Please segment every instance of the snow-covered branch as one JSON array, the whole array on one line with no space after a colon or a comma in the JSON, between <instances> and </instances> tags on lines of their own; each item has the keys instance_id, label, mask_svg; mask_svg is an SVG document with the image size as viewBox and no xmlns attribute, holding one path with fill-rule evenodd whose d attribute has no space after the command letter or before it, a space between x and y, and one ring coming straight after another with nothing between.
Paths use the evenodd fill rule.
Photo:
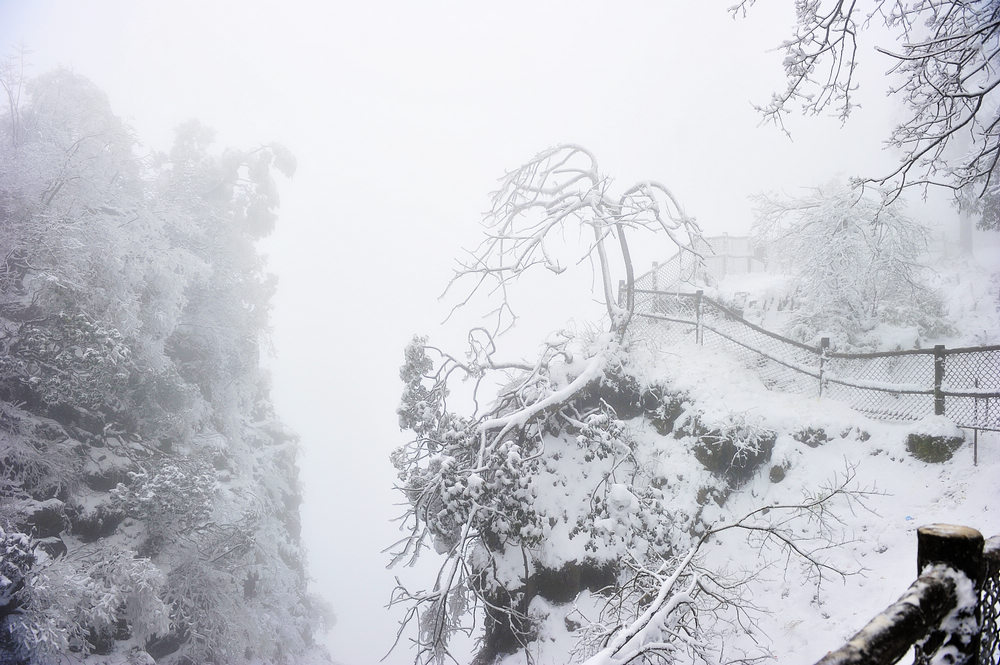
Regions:
<instances>
[{"instance_id":1,"label":"snow-covered branch","mask_svg":"<svg viewBox=\"0 0 1000 665\"><path fill-rule=\"evenodd\" d=\"M616 300L614 271L623 270L631 293L632 266L626 235L627 231L642 229L662 234L677 246L688 247L701 234L694 220L686 215L675 196L663 185L651 181L636 184L617 197L612 194L612 181L600 172L594 155L581 146L566 144L542 152L501 179L499 189L493 193L491 210L484 219L485 238L459 265L445 293L462 283L466 288L455 308L465 305L481 290L500 297L500 303L492 313L496 316L495 331L504 331L517 319L507 296L508 287L526 273L540 267L556 274L564 272L568 266L596 258L596 272L601 285L601 294L609 316L617 328L624 329L628 319ZM566 245L565 237L578 237L581 246ZM619 246L616 250L608 246L609 238L616 238Z\"/></svg>"}]
</instances>

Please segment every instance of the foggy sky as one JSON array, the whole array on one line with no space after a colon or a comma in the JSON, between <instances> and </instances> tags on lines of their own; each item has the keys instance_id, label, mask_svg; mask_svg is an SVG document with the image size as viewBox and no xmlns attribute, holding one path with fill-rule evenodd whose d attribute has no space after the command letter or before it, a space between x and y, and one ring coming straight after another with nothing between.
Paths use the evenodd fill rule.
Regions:
<instances>
[{"instance_id":1,"label":"foggy sky","mask_svg":"<svg viewBox=\"0 0 1000 665\"><path fill-rule=\"evenodd\" d=\"M757 7L748 20L732 20L724 2L449 2L266 3L254 2L12 2L0 2L0 53L23 41L30 49L34 74L64 65L94 80L146 144L164 149L175 125L193 116L218 129L219 143L246 146L273 140L286 144L300 160L294 180L280 183L283 202L276 234L264 244L280 281L273 321L275 399L281 415L302 438L303 528L316 590L331 603L339 619L328 640L335 659L348 663L374 663L392 643L396 620L383 609L394 581L381 551L398 537L388 519L398 513L388 453L404 441L395 417L403 346L414 332L457 346L472 313L440 325L452 303L436 300L449 278L453 258L476 241L479 220L497 178L543 148L562 142L582 143L620 184L652 178L666 184L709 233L746 232L752 219L747 196L766 189L793 192L840 175L867 175L890 163L880 149L896 111L883 101L880 64L866 59L861 67L863 109L844 127L832 119L790 120L794 142L760 121L752 106L782 86L781 55L773 51L792 26L791 1ZM544 330L601 315L590 294L557 291L541 280L524 292L524 332L513 339L511 355L528 355ZM667 244L640 249L641 264L670 256ZM405 648L386 662L409 663ZM863 58L873 44L862 42Z\"/></svg>"}]
</instances>

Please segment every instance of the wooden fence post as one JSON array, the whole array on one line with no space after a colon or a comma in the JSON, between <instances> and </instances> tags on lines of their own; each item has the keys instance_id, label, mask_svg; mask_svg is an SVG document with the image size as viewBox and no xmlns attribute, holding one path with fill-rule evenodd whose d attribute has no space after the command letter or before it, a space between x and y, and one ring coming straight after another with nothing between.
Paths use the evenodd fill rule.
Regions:
<instances>
[{"instance_id":1,"label":"wooden fence post","mask_svg":"<svg viewBox=\"0 0 1000 665\"><path fill-rule=\"evenodd\" d=\"M945 369L945 345L935 345L934 350L934 413L942 416L945 412L945 400L942 387Z\"/></svg>"},{"instance_id":2,"label":"wooden fence post","mask_svg":"<svg viewBox=\"0 0 1000 665\"><path fill-rule=\"evenodd\" d=\"M819 395L820 399L823 395L824 387L824 373L830 341L829 337L823 337L820 341L819 375Z\"/></svg>"},{"instance_id":3,"label":"wooden fence post","mask_svg":"<svg viewBox=\"0 0 1000 665\"><path fill-rule=\"evenodd\" d=\"M974 594L978 600L981 584L984 538L980 532L968 527L943 524L933 524L918 528L917 571L920 576L928 565L941 564L965 574L972 581ZM957 634L947 633L939 629L931 630L921 645L915 647L915 663L922 664L928 662L927 654L932 654L942 647L953 647L959 656L951 662L955 665L975 665L978 657L981 636L978 632L967 638ZM977 626L980 626L980 609L977 602L973 609Z\"/></svg>"},{"instance_id":4,"label":"wooden fence post","mask_svg":"<svg viewBox=\"0 0 1000 665\"><path fill-rule=\"evenodd\" d=\"M963 635L947 634L940 630L942 621L955 607L960 598L950 577L938 573L919 576L899 600L874 618L845 644L818 661L817 665L890 665L899 661L914 643L922 644L923 650L917 647L915 665L926 665L928 660L924 653L934 653L939 647L948 646L956 648L950 653L956 658L946 661L953 665L975 665L979 640L977 635L970 643L962 643ZM938 524L918 528L918 571L924 573L928 565L939 564L964 573L973 580L977 591L983 557L983 538L979 532L968 527Z\"/></svg>"},{"instance_id":5,"label":"wooden fence post","mask_svg":"<svg viewBox=\"0 0 1000 665\"><path fill-rule=\"evenodd\" d=\"M625 304L626 294L626 283L624 279L619 280L618 291L618 304L619 308L623 308L627 305Z\"/></svg>"}]
</instances>

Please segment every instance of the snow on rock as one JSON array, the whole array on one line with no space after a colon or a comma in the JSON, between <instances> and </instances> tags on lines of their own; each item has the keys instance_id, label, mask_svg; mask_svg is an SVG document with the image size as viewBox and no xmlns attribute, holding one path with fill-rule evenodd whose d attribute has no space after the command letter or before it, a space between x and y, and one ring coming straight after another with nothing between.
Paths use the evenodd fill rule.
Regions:
<instances>
[{"instance_id":1,"label":"snow on rock","mask_svg":"<svg viewBox=\"0 0 1000 665\"><path fill-rule=\"evenodd\" d=\"M930 415L926 416L910 426L911 433L926 436L946 438L964 438L964 434L962 430L955 425L950 419L942 415Z\"/></svg>"}]
</instances>

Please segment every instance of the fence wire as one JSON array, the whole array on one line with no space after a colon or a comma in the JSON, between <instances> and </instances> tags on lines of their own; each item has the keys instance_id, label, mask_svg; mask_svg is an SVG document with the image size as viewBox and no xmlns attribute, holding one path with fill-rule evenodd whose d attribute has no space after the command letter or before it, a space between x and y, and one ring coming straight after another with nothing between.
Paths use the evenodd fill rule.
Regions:
<instances>
[{"instance_id":1,"label":"fence wire","mask_svg":"<svg viewBox=\"0 0 1000 665\"><path fill-rule=\"evenodd\" d=\"M979 602L981 631L980 638L979 665L1000 665L1000 536L995 536L986 541L983 552L983 570Z\"/></svg>"},{"instance_id":2,"label":"fence wire","mask_svg":"<svg viewBox=\"0 0 1000 665\"><path fill-rule=\"evenodd\" d=\"M914 420L935 412L934 391L935 378L933 350L923 350L916 352L905 352L861 354L828 354L825 378L825 394L829 397L847 402L854 409L873 416L896 420Z\"/></svg>"},{"instance_id":3,"label":"fence wire","mask_svg":"<svg viewBox=\"0 0 1000 665\"><path fill-rule=\"evenodd\" d=\"M681 285L695 282L698 277L704 273L703 260L698 254L685 250L681 250L668 260L661 264L655 265L653 269L634 279L634 287L638 289L664 292L677 290Z\"/></svg>"},{"instance_id":4,"label":"fence wire","mask_svg":"<svg viewBox=\"0 0 1000 665\"><path fill-rule=\"evenodd\" d=\"M961 427L1000 431L1000 346L957 349L934 349L858 354L832 353L822 347L811 347L766 330L747 321L737 312L700 293L666 292L648 287L670 276L663 272L673 270L666 265L641 277L642 282L634 291L634 333L655 343L668 345L688 340L735 355L748 367L756 371L768 389L804 394L821 395L846 402L853 408L874 417L893 420L914 420L936 413L944 414Z\"/></svg>"},{"instance_id":5,"label":"fence wire","mask_svg":"<svg viewBox=\"0 0 1000 665\"><path fill-rule=\"evenodd\" d=\"M968 426L984 429L993 429L988 424L1000 421L1000 402L994 396L1000 392L1000 348L990 348L986 350L974 349L957 349L945 351L945 368L942 387L948 411L955 414L955 418L972 424Z\"/></svg>"}]
</instances>

